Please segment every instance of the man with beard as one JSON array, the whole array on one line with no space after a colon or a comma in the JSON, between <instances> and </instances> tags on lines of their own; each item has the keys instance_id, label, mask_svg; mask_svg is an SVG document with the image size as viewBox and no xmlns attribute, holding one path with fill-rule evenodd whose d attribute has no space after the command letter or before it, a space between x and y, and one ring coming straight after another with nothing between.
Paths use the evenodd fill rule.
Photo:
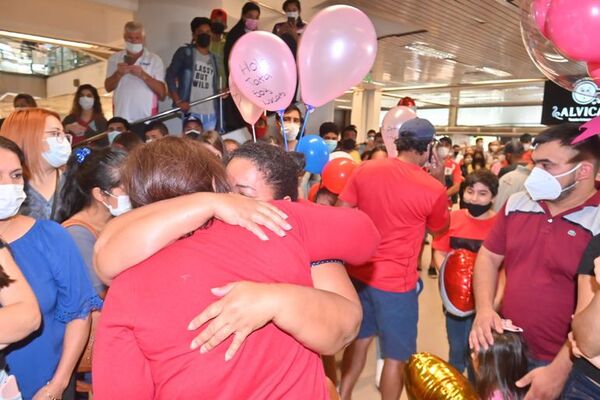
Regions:
<instances>
[{"instance_id":1,"label":"man with beard","mask_svg":"<svg viewBox=\"0 0 600 400\"><path fill-rule=\"evenodd\" d=\"M470 347L476 351L493 345L492 330L503 333L501 316L492 308L499 268L503 263L506 270L506 284L501 311L502 317L523 328L524 339L530 351L529 364L530 372L515 383L520 387L529 387L526 399L555 399L559 397L572 367L567 339L572 315L587 305L593 296L592 275L577 275L578 267L583 253L592 237L600 232L600 195L595 185L595 178L600 166L600 139L596 136L578 144L571 143L581 133L577 124L562 124L547 129L535 139L532 159L535 167L525 182L526 192L513 194L498 214L496 223L479 252L474 271L474 292L477 313L470 336Z\"/></svg>"}]
</instances>

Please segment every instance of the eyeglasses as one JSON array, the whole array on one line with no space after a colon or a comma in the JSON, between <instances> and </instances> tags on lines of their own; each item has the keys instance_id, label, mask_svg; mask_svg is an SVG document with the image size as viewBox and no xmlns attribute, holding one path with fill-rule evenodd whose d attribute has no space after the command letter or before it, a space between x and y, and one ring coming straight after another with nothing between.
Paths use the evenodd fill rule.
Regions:
<instances>
[{"instance_id":1,"label":"eyeglasses","mask_svg":"<svg viewBox=\"0 0 600 400\"><path fill-rule=\"evenodd\" d=\"M57 143L61 143L65 140L66 140L71 144L72 144L72 140L73 138L71 134L68 134L61 131L55 130L57 131L46 131L44 135L48 138L53 137L57 138Z\"/></svg>"}]
</instances>

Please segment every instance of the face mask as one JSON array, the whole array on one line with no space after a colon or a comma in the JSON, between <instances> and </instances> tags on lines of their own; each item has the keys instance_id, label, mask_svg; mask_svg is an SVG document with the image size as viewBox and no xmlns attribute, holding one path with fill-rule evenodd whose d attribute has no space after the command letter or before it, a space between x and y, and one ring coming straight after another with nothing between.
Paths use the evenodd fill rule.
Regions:
<instances>
[{"instance_id":1,"label":"face mask","mask_svg":"<svg viewBox=\"0 0 600 400\"><path fill-rule=\"evenodd\" d=\"M255 127L255 131L257 138L261 138L265 136L267 132L267 126L264 126L260 127Z\"/></svg>"},{"instance_id":2,"label":"face mask","mask_svg":"<svg viewBox=\"0 0 600 400\"><path fill-rule=\"evenodd\" d=\"M48 146L48 150L41 155L52 167L57 168L65 165L69 158L71 154L71 145L66 138L59 139L58 137L50 137L45 139Z\"/></svg>"},{"instance_id":3,"label":"face mask","mask_svg":"<svg viewBox=\"0 0 600 400\"><path fill-rule=\"evenodd\" d=\"M127 42L125 42L126 51L132 54L136 54L140 53L143 49L143 44Z\"/></svg>"},{"instance_id":4,"label":"face mask","mask_svg":"<svg viewBox=\"0 0 600 400\"><path fill-rule=\"evenodd\" d=\"M116 131L112 131L108 132L107 136L108 138L109 144L112 144L117 136L122 132L118 131L114 130Z\"/></svg>"},{"instance_id":5,"label":"face mask","mask_svg":"<svg viewBox=\"0 0 600 400\"><path fill-rule=\"evenodd\" d=\"M291 124L285 125L285 134L288 141L296 140L297 137L300 129L300 125L299 124L295 124Z\"/></svg>"},{"instance_id":6,"label":"face mask","mask_svg":"<svg viewBox=\"0 0 600 400\"><path fill-rule=\"evenodd\" d=\"M373 142L375 139L375 137L373 136L368 136L367 139L368 142Z\"/></svg>"},{"instance_id":7,"label":"face mask","mask_svg":"<svg viewBox=\"0 0 600 400\"><path fill-rule=\"evenodd\" d=\"M85 110L90 110L93 108L94 104L94 99L93 97L89 97L81 96L83 97L79 97L78 102L82 109Z\"/></svg>"},{"instance_id":8,"label":"face mask","mask_svg":"<svg viewBox=\"0 0 600 400\"><path fill-rule=\"evenodd\" d=\"M105 194L117 199L117 207L113 208L110 204L103 203L108 209L111 215L116 217L121 215L131 210L132 207L129 196L123 195L116 196L106 191Z\"/></svg>"},{"instance_id":9,"label":"face mask","mask_svg":"<svg viewBox=\"0 0 600 400\"><path fill-rule=\"evenodd\" d=\"M299 15L299 12L297 11L293 11L295 12L287 12L286 14L288 19L294 19L294 20L298 19Z\"/></svg>"},{"instance_id":10,"label":"face mask","mask_svg":"<svg viewBox=\"0 0 600 400\"><path fill-rule=\"evenodd\" d=\"M441 159L445 159L449 154L450 153L450 149L446 147L439 147L437 150L438 157Z\"/></svg>"},{"instance_id":11,"label":"face mask","mask_svg":"<svg viewBox=\"0 0 600 400\"><path fill-rule=\"evenodd\" d=\"M492 205L492 203L491 202L485 205L481 205L469 203L462 201L460 207L466 209L469 213L472 216L476 218L484 214L491 209Z\"/></svg>"},{"instance_id":12,"label":"face mask","mask_svg":"<svg viewBox=\"0 0 600 400\"><path fill-rule=\"evenodd\" d=\"M246 19L245 22L245 28L249 31L255 31L258 27L258 19Z\"/></svg>"},{"instance_id":13,"label":"face mask","mask_svg":"<svg viewBox=\"0 0 600 400\"><path fill-rule=\"evenodd\" d=\"M577 170L582 165L579 164L567 172L555 176L544 170L538 167L534 168L525 182L525 188L534 201L543 200L556 200L563 192L572 188L578 183L576 182L563 189L557 178L569 175Z\"/></svg>"},{"instance_id":14,"label":"face mask","mask_svg":"<svg viewBox=\"0 0 600 400\"><path fill-rule=\"evenodd\" d=\"M324 140L325 144L326 143L328 150L329 154L330 153L334 152L337 147L338 143L338 141L334 140Z\"/></svg>"},{"instance_id":15,"label":"face mask","mask_svg":"<svg viewBox=\"0 0 600 400\"><path fill-rule=\"evenodd\" d=\"M525 151L529 151L531 148L531 144L527 143L523 145Z\"/></svg>"},{"instance_id":16,"label":"face mask","mask_svg":"<svg viewBox=\"0 0 600 400\"><path fill-rule=\"evenodd\" d=\"M17 214L22 204L26 197L24 190L24 185L20 184L6 184L4 185L0 185L0 220L6 219L12 217Z\"/></svg>"},{"instance_id":17,"label":"face mask","mask_svg":"<svg viewBox=\"0 0 600 400\"><path fill-rule=\"evenodd\" d=\"M202 48L206 48L210 45L211 37L210 35L206 33L203 33L197 36L196 43L197 45Z\"/></svg>"},{"instance_id":18,"label":"face mask","mask_svg":"<svg viewBox=\"0 0 600 400\"><path fill-rule=\"evenodd\" d=\"M149 139L146 139L145 143L150 143L154 141L155 140L151 138L147 138Z\"/></svg>"},{"instance_id":19,"label":"face mask","mask_svg":"<svg viewBox=\"0 0 600 400\"><path fill-rule=\"evenodd\" d=\"M222 34L225 30L225 26L223 23L217 22L215 22L211 24L212 33L213 32L216 34Z\"/></svg>"}]
</instances>

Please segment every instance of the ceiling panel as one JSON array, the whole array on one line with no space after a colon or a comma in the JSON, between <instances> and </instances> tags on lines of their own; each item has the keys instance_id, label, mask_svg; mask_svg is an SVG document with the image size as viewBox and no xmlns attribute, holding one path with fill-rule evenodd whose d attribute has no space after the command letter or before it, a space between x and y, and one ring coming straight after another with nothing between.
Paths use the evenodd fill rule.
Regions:
<instances>
[{"instance_id":1,"label":"ceiling panel","mask_svg":"<svg viewBox=\"0 0 600 400\"><path fill-rule=\"evenodd\" d=\"M384 0L377 1L366 0L349 0L344 3L358 7L370 15L394 21L410 23L428 32L399 37L388 37L379 40L378 54L373 70L372 78L392 86L412 86L416 84L458 84L500 79L542 78L541 74L530 60L522 43L519 26L520 9L517 2L509 2L502 0ZM415 45L447 53L453 58L443 59L432 57L406 47ZM507 72L506 76L501 76L502 71Z\"/></svg>"}]
</instances>

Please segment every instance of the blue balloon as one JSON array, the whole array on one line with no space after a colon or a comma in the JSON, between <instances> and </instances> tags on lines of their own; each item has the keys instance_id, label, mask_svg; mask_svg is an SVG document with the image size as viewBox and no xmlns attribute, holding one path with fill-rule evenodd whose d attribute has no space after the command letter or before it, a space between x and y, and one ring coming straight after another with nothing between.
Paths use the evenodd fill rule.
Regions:
<instances>
[{"instance_id":1,"label":"blue balloon","mask_svg":"<svg viewBox=\"0 0 600 400\"><path fill-rule=\"evenodd\" d=\"M301 138L296 148L296 151L304 154L306 163L305 170L315 174L320 174L326 164L329 160L329 154L327 145L321 137L316 135L307 135Z\"/></svg>"}]
</instances>

